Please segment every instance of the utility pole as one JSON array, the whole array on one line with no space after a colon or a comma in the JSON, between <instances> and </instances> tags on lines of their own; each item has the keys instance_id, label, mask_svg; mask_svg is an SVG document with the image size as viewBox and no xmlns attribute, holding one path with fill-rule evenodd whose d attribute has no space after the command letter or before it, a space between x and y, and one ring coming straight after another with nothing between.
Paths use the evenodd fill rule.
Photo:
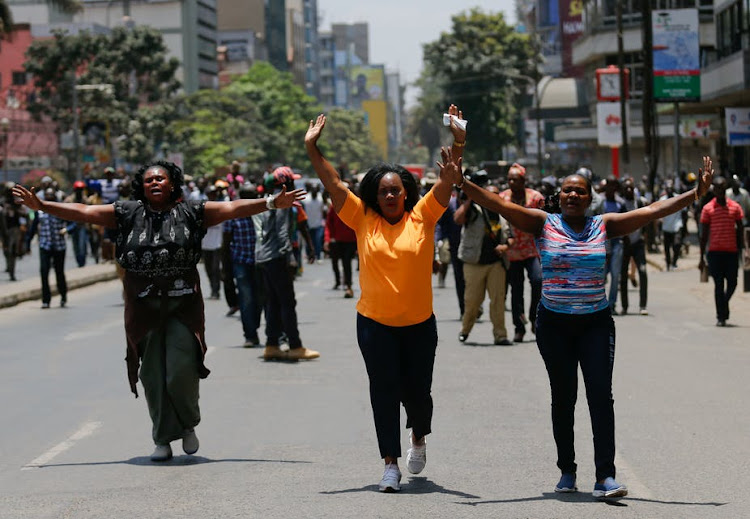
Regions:
<instances>
[{"instance_id":1,"label":"utility pole","mask_svg":"<svg viewBox=\"0 0 750 519\"><path fill-rule=\"evenodd\" d=\"M626 86L626 78L624 60L623 27L622 29L622 1L616 1L616 15L617 33L618 59L620 94L620 106L622 142L621 149L621 156L624 172L626 175L630 173L630 157L628 139L628 125L626 104L627 104L626 94L629 90Z\"/></svg>"},{"instance_id":2,"label":"utility pole","mask_svg":"<svg viewBox=\"0 0 750 519\"><path fill-rule=\"evenodd\" d=\"M75 70L71 72L72 101L73 125L74 157L73 155L75 178L79 181L82 177L80 163L80 152L79 129L78 98L77 90L78 92Z\"/></svg>"},{"instance_id":3,"label":"utility pole","mask_svg":"<svg viewBox=\"0 0 750 519\"><path fill-rule=\"evenodd\" d=\"M657 151L653 141L654 123L653 52L653 37L651 0L642 0L643 46L644 65L643 112L644 148L644 157L648 174L648 188L653 194L655 181L657 164Z\"/></svg>"}]
</instances>

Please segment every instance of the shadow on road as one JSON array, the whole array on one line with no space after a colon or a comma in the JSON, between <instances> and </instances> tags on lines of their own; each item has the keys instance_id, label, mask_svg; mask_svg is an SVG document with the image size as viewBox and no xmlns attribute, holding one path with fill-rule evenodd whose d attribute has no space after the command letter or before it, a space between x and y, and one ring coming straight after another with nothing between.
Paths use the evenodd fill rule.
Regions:
<instances>
[{"instance_id":1,"label":"shadow on road","mask_svg":"<svg viewBox=\"0 0 750 519\"><path fill-rule=\"evenodd\" d=\"M34 468L48 468L82 466L91 466L106 465L125 464L139 466L183 466L216 463L270 463L293 464L308 464L312 463L311 461L295 460L250 459L229 458L227 459L211 459L200 456L194 456L187 455L183 456L175 456L171 460L164 462L155 462L151 461L149 456L144 456L136 457L126 460L94 462L68 463L40 465Z\"/></svg>"},{"instance_id":2,"label":"shadow on road","mask_svg":"<svg viewBox=\"0 0 750 519\"><path fill-rule=\"evenodd\" d=\"M729 503L707 502L698 502L668 501L652 499L638 498L624 498L624 500L603 500L594 498L589 494L584 492L568 493L563 493L547 492L540 496L519 498L465 502L455 502L459 504L473 506L489 504L502 504L552 500L557 500L562 502L577 503L605 504L610 506L621 507L628 507L627 502L639 502L671 505L692 506L711 506L718 507Z\"/></svg>"},{"instance_id":3,"label":"shadow on road","mask_svg":"<svg viewBox=\"0 0 750 519\"><path fill-rule=\"evenodd\" d=\"M400 494L426 494L437 493L446 494L469 499L481 499L477 496L456 490L451 490L439 485L425 477L410 477L408 483L402 484ZM378 492L378 485L368 485L363 487L331 491L324 491L319 494L332 495L362 492Z\"/></svg>"}]
</instances>

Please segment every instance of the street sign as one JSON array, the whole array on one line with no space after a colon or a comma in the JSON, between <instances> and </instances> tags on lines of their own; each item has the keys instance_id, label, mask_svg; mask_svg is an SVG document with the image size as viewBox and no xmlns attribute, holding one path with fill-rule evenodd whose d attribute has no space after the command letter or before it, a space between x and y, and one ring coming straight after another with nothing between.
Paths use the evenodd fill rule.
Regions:
<instances>
[{"instance_id":1,"label":"street sign","mask_svg":"<svg viewBox=\"0 0 750 519\"><path fill-rule=\"evenodd\" d=\"M652 12L653 48L654 101L662 102L700 101L700 57L698 9L677 9Z\"/></svg>"},{"instance_id":2,"label":"street sign","mask_svg":"<svg viewBox=\"0 0 750 519\"><path fill-rule=\"evenodd\" d=\"M622 146L622 127L621 108L619 103L609 102L601 102L597 104L597 134L598 144L601 146L618 147ZM628 121L628 129L630 129L629 120L630 120L629 105L626 105L626 118ZM628 137L630 140L631 131L628 131Z\"/></svg>"},{"instance_id":3,"label":"street sign","mask_svg":"<svg viewBox=\"0 0 750 519\"><path fill-rule=\"evenodd\" d=\"M727 135L727 144L730 146L745 146L750 145L750 108L725 108Z\"/></svg>"}]
</instances>

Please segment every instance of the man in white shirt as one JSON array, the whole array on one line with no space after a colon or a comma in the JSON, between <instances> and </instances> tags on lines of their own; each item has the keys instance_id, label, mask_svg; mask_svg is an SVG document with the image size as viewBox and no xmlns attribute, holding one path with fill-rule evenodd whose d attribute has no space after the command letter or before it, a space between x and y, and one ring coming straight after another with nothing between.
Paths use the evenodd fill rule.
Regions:
<instances>
[{"instance_id":1,"label":"man in white shirt","mask_svg":"<svg viewBox=\"0 0 750 519\"><path fill-rule=\"evenodd\" d=\"M683 214L687 209L683 210L669 215L661 219L666 266L667 270L675 269L680 255L682 243ZM659 200L665 200L676 195L674 187L674 180L668 179L665 183L665 193Z\"/></svg>"},{"instance_id":2,"label":"man in white shirt","mask_svg":"<svg viewBox=\"0 0 750 519\"><path fill-rule=\"evenodd\" d=\"M324 205L320 191L320 186L316 184L310 184L306 186L308 194L302 203L308 219L307 222L315 251L308 251L308 256L314 255L315 259L320 262L323 248L324 228Z\"/></svg>"}]
</instances>

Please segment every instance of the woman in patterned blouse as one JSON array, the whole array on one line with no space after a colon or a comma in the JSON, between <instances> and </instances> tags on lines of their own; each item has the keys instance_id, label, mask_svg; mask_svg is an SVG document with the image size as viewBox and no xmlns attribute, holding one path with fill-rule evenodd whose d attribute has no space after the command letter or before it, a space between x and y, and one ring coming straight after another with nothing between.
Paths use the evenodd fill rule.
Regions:
<instances>
[{"instance_id":1,"label":"woman in patterned blouse","mask_svg":"<svg viewBox=\"0 0 750 519\"><path fill-rule=\"evenodd\" d=\"M627 495L627 488L615 480L614 413L612 391L612 378L615 344L615 329L605 292L606 239L629 234L652 221L683 209L707 192L714 176L710 157L704 157L698 187L681 195L628 212L586 216L586 211L592 201L592 190L589 178L576 174L566 177L561 185L560 200L561 214L549 214L539 209L527 208L504 200L458 175L454 181L473 200L482 206L503 216L514 226L535 236L542 262L542 296L537 315L536 336L538 346L548 372L551 388L553 433L557 446L558 466L563 474L555 488L555 492L573 492L577 490L573 430L579 363L583 374L593 431L596 473L593 495L598 498L618 498Z\"/></svg>"},{"instance_id":2,"label":"woman in patterned blouse","mask_svg":"<svg viewBox=\"0 0 750 519\"><path fill-rule=\"evenodd\" d=\"M183 172L172 162L158 161L142 166L133 179L133 200L104 205L92 205L43 201L20 184L12 189L16 200L34 210L41 210L65 220L94 224L117 230L116 259L124 269L125 319L128 376L132 392L138 397L136 385L140 375L153 424L152 434L156 448L150 459L165 462L172 457L170 442L182 438L184 452L194 454L199 446L194 430L200 419L198 400L199 379L207 376L209 371L204 364L205 351L203 300L196 266L200 258L202 238L207 228L230 219L247 217L271 209L288 207L305 196L304 190L283 191L276 196L263 199L242 199L229 202L187 201L182 199Z\"/></svg>"}]
</instances>

